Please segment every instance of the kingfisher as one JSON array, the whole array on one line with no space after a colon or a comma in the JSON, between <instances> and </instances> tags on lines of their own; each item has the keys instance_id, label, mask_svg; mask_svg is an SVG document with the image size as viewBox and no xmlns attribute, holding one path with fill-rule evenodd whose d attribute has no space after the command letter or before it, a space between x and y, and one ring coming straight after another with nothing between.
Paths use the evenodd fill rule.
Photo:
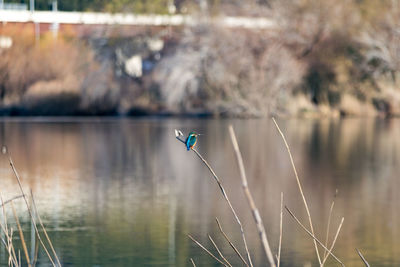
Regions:
<instances>
[{"instance_id":1,"label":"kingfisher","mask_svg":"<svg viewBox=\"0 0 400 267\"><path fill-rule=\"evenodd\" d=\"M188 151L193 147L196 145L197 141L197 136L201 135L199 134L194 132L190 132L185 142L186 144L187 149Z\"/></svg>"}]
</instances>

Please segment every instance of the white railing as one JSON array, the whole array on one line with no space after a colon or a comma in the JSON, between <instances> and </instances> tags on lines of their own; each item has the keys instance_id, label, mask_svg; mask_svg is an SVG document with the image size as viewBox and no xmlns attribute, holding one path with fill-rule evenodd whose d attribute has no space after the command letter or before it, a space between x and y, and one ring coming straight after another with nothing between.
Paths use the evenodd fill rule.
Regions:
<instances>
[{"instance_id":1,"label":"white railing","mask_svg":"<svg viewBox=\"0 0 400 267\"><path fill-rule=\"evenodd\" d=\"M115 13L117 14L105 13L81 12L66 12L38 11L32 12L28 11L6 10L0 10L0 22L18 22L23 23L27 22L42 23L75 24L86 24L91 25L95 24L114 25L137 25L160 26L165 26L169 25L173 26L186 25L192 25L202 22L191 16L185 15L142 15ZM231 27L255 28L268 29L277 27L273 20L265 18L231 17L218 17L207 21L209 22L221 24L222 26Z\"/></svg>"}]
</instances>

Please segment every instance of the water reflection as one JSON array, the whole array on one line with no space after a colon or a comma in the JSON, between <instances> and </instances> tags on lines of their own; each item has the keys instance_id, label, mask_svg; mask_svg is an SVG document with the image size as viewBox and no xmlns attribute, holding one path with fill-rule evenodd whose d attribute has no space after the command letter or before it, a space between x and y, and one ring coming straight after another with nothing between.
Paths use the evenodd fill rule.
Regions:
<instances>
[{"instance_id":1,"label":"water reflection","mask_svg":"<svg viewBox=\"0 0 400 267\"><path fill-rule=\"evenodd\" d=\"M250 186L264 220L272 247L276 251L278 242L280 191L285 193L285 203L306 223L305 213L285 148L270 120L165 120L93 119L27 120L5 120L0 123L0 140L7 145L26 187L31 188L36 196L38 207L63 262L67 266L187 266L191 256L199 266L217 265L187 238L188 232L211 249L207 234L211 234L232 263L240 263L220 235L214 221L217 216L236 244L241 247L240 234L231 214L207 170L191 152L187 152L182 145L174 139L174 129L178 128L187 132L192 129L204 134L199 140L199 151L207 158L223 181L244 224L255 262L259 267L265 259L262 254L255 226L240 187L238 171L228 133L228 124L233 123L245 161ZM325 236L328 213L335 190L339 190L331 228L336 228L343 215L345 222L334 253L350 266L363 266L354 250L360 247L372 266L391 266L400 264L398 195L395 189L400 187L398 179L400 143L400 120L347 119L343 120L292 120L279 120L287 136L311 208L317 235L321 237ZM282 266L297 266L310 262L316 264L313 245L308 236L285 213L284 220L283 253ZM3 197L8 198L19 193L5 158L0 159L0 186ZM16 207L28 237L31 229L22 201L16 201ZM0 263L6 264L6 253L2 247L0 251ZM48 264L44 255L40 255L39 263L44 266ZM336 264L329 258L328 265Z\"/></svg>"}]
</instances>

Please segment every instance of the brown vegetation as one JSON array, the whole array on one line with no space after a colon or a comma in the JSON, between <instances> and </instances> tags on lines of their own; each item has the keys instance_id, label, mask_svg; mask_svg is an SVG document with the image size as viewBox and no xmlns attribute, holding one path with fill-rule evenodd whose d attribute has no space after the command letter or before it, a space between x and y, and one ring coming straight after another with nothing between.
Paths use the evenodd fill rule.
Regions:
<instances>
[{"instance_id":1,"label":"brown vegetation","mask_svg":"<svg viewBox=\"0 0 400 267\"><path fill-rule=\"evenodd\" d=\"M0 62L0 102L3 112L13 115L72 115L92 111L92 105L96 106L100 113L104 110L108 111L116 107L109 107L113 99L106 97L110 88L110 79L107 79L107 74L111 69L102 69L99 63L95 61L93 51L81 42L68 34L63 34L56 39L49 33L40 36L39 40L35 39L33 28L28 25L24 27L11 25L2 28L2 34L12 38L13 44L11 48L0 50L2 58ZM106 91L101 87L106 86Z\"/></svg>"},{"instance_id":2,"label":"brown vegetation","mask_svg":"<svg viewBox=\"0 0 400 267\"><path fill-rule=\"evenodd\" d=\"M303 187L295 166L291 151L284 135L274 118L273 121L286 147L294 173L298 189L303 201L304 207L307 213L310 230L305 226L301 222L285 204L285 208L288 213L307 234L312 238L315 248L316 255L320 266L324 266L329 255L342 266L346 265L332 252L344 221L343 216L337 228L336 232L332 240L331 245L329 245L330 226L332 213L335 199L333 201L329 213L325 244L320 241L315 234L311 216L307 202L303 191ZM243 161L242 157L233 127L230 124L229 129L232 145L233 145L240 173L241 181L241 186L245 195L255 222L263 250L268 261L266 265L274 267L280 265L281 246L282 236L283 193L281 193L280 218L280 234L278 250L274 258L263 222L251 192L249 188ZM228 236L222 229L221 225L216 218L217 224L222 234L236 254L240 257L245 266L253 266L251 258L251 254L248 249L245 236L245 231L240 221L239 217L231 203L228 197L229 193L224 188L221 181L216 174L210 165L194 147L190 148L209 170L212 176L217 183L219 188L233 215L235 221L239 226L247 258L247 262L237 248L233 245ZM227 258L223 255L218 247L209 235L209 238L215 248L218 252L220 258L216 256L194 238L190 235L188 235L189 238L218 262L225 266L232 266ZM176 138L185 145L183 133L179 130L175 130ZM355 249L366 266L370 266L359 250ZM196 266L193 259L191 258L192 265ZM320 251L319 247L323 247L323 253Z\"/></svg>"},{"instance_id":3,"label":"brown vegetation","mask_svg":"<svg viewBox=\"0 0 400 267\"><path fill-rule=\"evenodd\" d=\"M129 38L109 38L104 45L97 44L98 40L82 40L65 33L55 39L50 35L43 35L37 42L31 28L2 27L2 35L12 36L14 44L11 48L1 50L0 73L0 105L5 114L70 115L87 114L184 114L226 116L264 116L274 114L294 116L312 116L319 115L400 116L400 36L398 30L400 23L400 1L383 1L378 5L373 1L342 0L338 1L285 1L248 2L237 14L259 16L263 14L276 22L276 29L262 30L224 28L212 22L177 30L172 37L170 33L141 33ZM139 41L156 35L167 43L157 58L146 52L140 56L155 66L144 72L142 77L130 77L122 72L118 56L118 50L130 51L128 56L132 56ZM241 6L240 2L210 1L202 14L211 18L220 14L234 14Z\"/></svg>"},{"instance_id":4,"label":"brown vegetation","mask_svg":"<svg viewBox=\"0 0 400 267\"><path fill-rule=\"evenodd\" d=\"M37 210L32 191L31 190L30 198L24 191L20 177L11 158L8 153L6 148L2 147L2 154L7 154L10 166L13 172L21 194L6 201L4 201L0 194L1 203L0 207L2 210L2 218L0 221L0 228L5 237L0 240L7 250L8 254L8 266L13 267L23 266L21 265L26 262L26 266L30 267L32 266L36 266L38 255L39 245L34 244L40 244L52 265L61 267L61 264L53 245L42 222L41 218ZM28 212L35 236L35 240L30 245L35 248L35 255L33 259L29 257L28 251L22 228L12 202L19 198L23 198ZM21 244L15 244L17 243L13 236L13 228L12 224L8 222L6 210L9 206L10 203L15 220L14 227L18 229ZM16 246L21 245L25 258L21 258L21 252L19 248L18 250Z\"/></svg>"}]
</instances>

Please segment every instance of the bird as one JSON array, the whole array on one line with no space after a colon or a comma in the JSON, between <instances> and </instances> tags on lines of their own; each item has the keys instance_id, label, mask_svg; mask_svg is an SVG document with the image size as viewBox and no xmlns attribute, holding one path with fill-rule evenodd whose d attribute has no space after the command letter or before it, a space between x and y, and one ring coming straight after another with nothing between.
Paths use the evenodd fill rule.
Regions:
<instances>
[{"instance_id":1,"label":"bird","mask_svg":"<svg viewBox=\"0 0 400 267\"><path fill-rule=\"evenodd\" d=\"M199 134L194 132L190 132L185 142L186 143L187 151L188 151L196 145L197 141L197 136L201 135Z\"/></svg>"}]
</instances>

